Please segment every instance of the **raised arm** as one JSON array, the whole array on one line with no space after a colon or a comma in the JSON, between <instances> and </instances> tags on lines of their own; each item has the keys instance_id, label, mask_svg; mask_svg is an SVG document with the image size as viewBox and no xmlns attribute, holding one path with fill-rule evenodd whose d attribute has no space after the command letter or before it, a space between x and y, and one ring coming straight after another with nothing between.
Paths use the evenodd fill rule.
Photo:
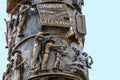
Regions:
<instances>
[{"instance_id":1,"label":"raised arm","mask_svg":"<svg viewBox=\"0 0 120 80\"><path fill-rule=\"evenodd\" d=\"M62 45L50 44L53 48L62 48L60 47L66 48L66 47Z\"/></svg>"},{"instance_id":2,"label":"raised arm","mask_svg":"<svg viewBox=\"0 0 120 80\"><path fill-rule=\"evenodd\" d=\"M28 5L21 5L19 12L21 14L22 14L30 8L30 6Z\"/></svg>"}]
</instances>

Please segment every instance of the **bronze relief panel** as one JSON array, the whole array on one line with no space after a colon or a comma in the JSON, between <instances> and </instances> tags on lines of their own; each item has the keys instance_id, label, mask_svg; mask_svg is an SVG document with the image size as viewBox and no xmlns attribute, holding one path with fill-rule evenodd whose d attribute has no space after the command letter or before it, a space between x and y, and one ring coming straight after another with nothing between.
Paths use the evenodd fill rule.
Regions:
<instances>
[{"instance_id":1,"label":"bronze relief panel","mask_svg":"<svg viewBox=\"0 0 120 80\"><path fill-rule=\"evenodd\" d=\"M39 14L40 18L40 22L42 26L51 26L66 27L70 27L72 23L71 17L70 17L68 13L66 4L60 3L41 3L43 4L38 4L37 7Z\"/></svg>"},{"instance_id":2,"label":"bronze relief panel","mask_svg":"<svg viewBox=\"0 0 120 80\"><path fill-rule=\"evenodd\" d=\"M77 13L75 17L76 19L76 28L78 33L80 34L84 34L85 36L86 32L86 28L85 21L85 16L81 14Z\"/></svg>"}]
</instances>

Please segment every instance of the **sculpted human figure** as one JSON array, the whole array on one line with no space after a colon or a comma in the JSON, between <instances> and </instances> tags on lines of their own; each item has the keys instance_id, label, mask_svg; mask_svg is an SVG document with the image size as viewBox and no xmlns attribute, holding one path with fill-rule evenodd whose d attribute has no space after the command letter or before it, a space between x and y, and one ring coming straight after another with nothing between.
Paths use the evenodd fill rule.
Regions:
<instances>
[{"instance_id":1,"label":"sculpted human figure","mask_svg":"<svg viewBox=\"0 0 120 80\"><path fill-rule=\"evenodd\" d=\"M43 32L45 33L42 32L40 32L35 36L34 41L34 45L33 52L33 56L31 62L31 69L35 69L36 68L36 64L38 56L39 56L40 64L41 62L41 58L39 54L42 50L42 46L41 48L42 44L42 40L46 37L45 36L49 34L50 33L45 32L47 33Z\"/></svg>"},{"instance_id":2,"label":"sculpted human figure","mask_svg":"<svg viewBox=\"0 0 120 80\"><path fill-rule=\"evenodd\" d=\"M41 46L42 46L41 42L45 37L43 32L39 32L34 39L34 46L33 51L33 55L31 63L31 69L37 68L36 67L36 65L35 67L37 59L41 50Z\"/></svg>"},{"instance_id":3,"label":"sculpted human figure","mask_svg":"<svg viewBox=\"0 0 120 80\"><path fill-rule=\"evenodd\" d=\"M14 19L12 19L12 15L10 15L10 20L8 21L5 19L4 19L6 23L7 27L7 31L6 38L7 42L6 40L7 43L8 51L9 54L12 50L12 44L13 34L12 36L13 27Z\"/></svg>"},{"instance_id":4,"label":"sculpted human figure","mask_svg":"<svg viewBox=\"0 0 120 80\"><path fill-rule=\"evenodd\" d=\"M71 46L72 50L74 50L76 55L78 56L79 55L83 52L83 45L81 41L79 45L77 44L79 43L73 42L72 41Z\"/></svg>"},{"instance_id":5,"label":"sculpted human figure","mask_svg":"<svg viewBox=\"0 0 120 80\"><path fill-rule=\"evenodd\" d=\"M60 56L61 58L60 53L61 52L56 51L55 61L53 67L53 69L58 69L58 64L60 61Z\"/></svg>"},{"instance_id":6,"label":"sculpted human figure","mask_svg":"<svg viewBox=\"0 0 120 80\"><path fill-rule=\"evenodd\" d=\"M4 74L5 76L3 80L5 79L6 80L11 76L11 73L13 69L14 62L13 58L8 65L7 63L7 65L6 72Z\"/></svg>"},{"instance_id":7,"label":"sculpted human figure","mask_svg":"<svg viewBox=\"0 0 120 80\"><path fill-rule=\"evenodd\" d=\"M88 62L88 54L84 52L81 54L80 53L79 59L80 61L79 62L82 69L86 70Z\"/></svg>"},{"instance_id":8,"label":"sculpted human figure","mask_svg":"<svg viewBox=\"0 0 120 80\"><path fill-rule=\"evenodd\" d=\"M8 78L10 74L10 72L12 71L11 68L10 62L8 65L7 63L7 68L5 74L6 78Z\"/></svg>"},{"instance_id":9,"label":"sculpted human figure","mask_svg":"<svg viewBox=\"0 0 120 80\"><path fill-rule=\"evenodd\" d=\"M69 45L70 43L71 48L74 50L77 55L79 55L79 53L82 53L83 48L83 44L79 38L77 37L73 30L70 30L69 34L67 35L68 43Z\"/></svg>"},{"instance_id":10,"label":"sculpted human figure","mask_svg":"<svg viewBox=\"0 0 120 80\"><path fill-rule=\"evenodd\" d=\"M16 25L16 19L13 19L13 15L11 13L10 18L10 20L8 22L5 18L4 21L5 19L7 27L6 40L7 44L6 48L8 48L8 56L9 54L8 60L10 60L11 53L12 49L14 46L14 38L13 40L14 36L13 32L14 28L14 25Z\"/></svg>"},{"instance_id":11,"label":"sculpted human figure","mask_svg":"<svg viewBox=\"0 0 120 80\"><path fill-rule=\"evenodd\" d=\"M12 33L13 35L13 39L12 46L14 47L15 46L15 42L17 33L17 26L19 22L19 14L18 14L16 19L15 20L13 25L13 29Z\"/></svg>"},{"instance_id":12,"label":"sculpted human figure","mask_svg":"<svg viewBox=\"0 0 120 80\"><path fill-rule=\"evenodd\" d=\"M22 4L24 5L21 4L21 7L19 9L19 13L21 16L20 23L19 21L18 28L18 37L24 36L22 32L23 31L26 18L27 15L26 12L30 7L27 3L27 5Z\"/></svg>"},{"instance_id":13,"label":"sculpted human figure","mask_svg":"<svg viewBox=\"0 0 120 80\"><path fill-rule=\"evenodd\" d=\"M91 68L92 63L93 65L93 61L91 57L92 56L87 56L89 55L85 52L81 53L80 54L77 58L78 61L74 61L73 64L75 64L79 66L80 66L80 68L86 71L87 71L88 68ZM89 62L89 57L91 59L91 62Z\"/></svg>"},{"instance_id":14,"label":"sculpted human figure","mask_svg":"<svg viewBox=\"0 0 120 80\"><path fill-rule=\"evenodd\" d=\"M83 46L83 44L79 38L77 36L73 30L69 30L71 31L67 34L67 38L68 44L72 44L70 43L75 42L79 45L77 46Z\"/></svg>"},{"instance_id":15,"label":"sculpted human figure","mask_svg":"<svg viewBox=\"0 0 120 80\"><path fill-rule=\"evenodd\" d=\"M13 15L11 14L10 16L10 20L8 22L5 18L4 21L6 22L7 30L8 35L11 35L12 33L12 28L13 30L12 26L13 18L12 20Z\"/></svg>"},{"instance_id":16,"label":"sculpted human figure","mask_svg":"<svg viewBox=\"0 0 120 80\"><path fill-rule=\"evenodd\" d=\"M23 60L20 54L22 52L18 51L15 51L14 54L15 58L14 63L14 70L16 70L16 76L17 74L16 78L17 76L17 80L22 80L21 76L22 72L21 74L22 70L22 65L20 65Z\"/></svg>"},{"instance_id":17,"label":"sculpted human figure","mask_svg":"<svg viewBox=\"0 0 120 80\"><path fill-rule=\"evenodd\" d=\"M41 66L41 70L47 70L47 63L49 56L50 50L54 48L59 48L63 47L64 49L64 46L58 45L57 46L53 40L48 40L45 45L45 49L42 62ZM57 56L56 61L54 65L54 67L55 69L59 60L59 53L57 53L58 58Z\"/></svg>"}]
</instances>

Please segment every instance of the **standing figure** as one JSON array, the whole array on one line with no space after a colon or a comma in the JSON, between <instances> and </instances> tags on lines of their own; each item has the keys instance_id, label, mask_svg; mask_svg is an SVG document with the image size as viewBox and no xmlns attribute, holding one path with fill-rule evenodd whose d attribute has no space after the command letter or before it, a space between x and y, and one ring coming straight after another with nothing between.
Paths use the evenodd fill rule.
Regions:
<instances>
[{"instance_id":1,"label":"standing figure","mask_svg":"<svg viewBox=\"0 0 120 80\"><path fill-rule=\"evenodd\" d=\"M15 51L14 54L15 58L14 63L14 70L16 70L16 73L17 77L16 75L17 79L15 80L22 80L22 76L21 78L22 74L21 76L22 72L22 67L24 66L20 65L22 61L22 58L20 54L22 52L18 51Z\"/></svg>"},{"instance_id":2,"label":"standing figure","mask_svg":"<svg viewBox=\"0 0 120 80\"><path fill-rule=\"evenodd\" d=\"M5 78L8 79L11 72L12 70L10 62L8 65L7 63L7 68L5 74Z\"/></svg>"},{"instance_id":3,"label":"standing figure","mask_svg":"<svg viewBox=\"0 0 120 80\"><path fill-rule=\"evenodd\" d=\"M78 67L84 70L87 71L88 68L91 68L92 63L93 65L93 61L90 55L89 57L88 54L85 52L82 53L80 53L80 54L77 58L73 63L73 64L77 64L75 65L80 66ZM91 61L89 63L89 59L90 57Z\"/></svg>"},{"instance_id":4,"label":"standing figure","mask_svg":"<svg viewBox=\"0 0 120 80\"><path fill-rule=\"evenodd\" d=\"M12 48L13 48L13 26L15 22L15 19L12 19L13 17L12 13L10 16L10 20L8 21L5 19L4 19L6 23L7 28L6 39L7 44L6 48L8 48L8 60L10 60Z\"/></svg>"},{"instance_id":5,"label":"standing figure","mask_svg":"<svg viewBox=\"0 0 120 80\"><path fill-rule=\"evenodd\" d=\"M68 52L66 51L65 51L67 47L68 46L64 47L63 45L63 48L54 48L51 50L55 51L55 59L53 67L53 70L57 70L59 67L60 60L61 56L67 56Z\"/></svg>"},{"instance_id":6,"label":"standing figure","mask_svg":"<svg viewBox=\"0 0 120 80\"><path fill-rule=\"evenodd\" d=\"M60 56L61 58L60 52L56 51L55 61L53 67L54 71L56 69L58 69L58 64L60 61Z\"/></svg>"},{"instance_id":7,"label":"standing figure","mask_svg":"<svg viewBox=\"0 0 120 80\"><path fill-rule=\"evenodd\" d=\"M74 31L73 32L72 28L67 36L68 42L73 50L75 51L78 56L79 54L80 53L81 53L83 49L83 45L84 46L80 38L78 38Z\"/></svg>"},{"instance_id":8,"label":"standing figure","mask_svg":"<svg viewBox=\"0 0 120 80\"><path fill-rule=\"evenodd\" d=\"M68 45L69 44L73 43L71 42L75 42L79 45L77 46L83 45L83 44L79 38L77 36L73 30L70 30L69 34L67 34Z\"/></svg>"},{"instance_id":9,"label":"standing figure","mask_svg":"<svg viewBox=\"0 0 120 80\"><path fill-rule=\"evenodd\" d=\"M45 51L43 56L42 64L41 64L41 70L47 70L47 62L49 57L50 50L54 48L61 48L62 47L64 48L64 46L61 46L61 45L56 45L56 44L54 44L55 42L53 40L48 40L45 45ZM59 57L59 53L57 53ZM59 61L59 58L58 58L58 61ZM55 68L56 66L54 65ZM55 64L56 64L56 63Z\"/></svg>"},{"instance_id":10,"label":"standing figure","mask_svg":"<svg viewBox=\"0 0 120 80\"><path fill-rule=\"evenodd\" d=\"M13 27L14 19L12 19L12 15L10 15L10 20L8 21L5 19L4 19L6 23L7 29L6 39L8 50L9 56L12 50L12 44L13 34L12 36Z\"/></svg>"},{"instance_id":11,"label":"standing figure","mask_svg":"<svg viewBox=\"0 0 120 80\"><path fill-rule=\"evenodd\" d=\"M76 55L80 55L81 52L82 54L83 49L83 45L82 44L78 45L76 42L72 42L71 44L71 48L75 51Z\"/></svg>"},{"instance_id":12,"label":"standing figure","mask_svg":"<svg viewBox=\"0 0 120 80\"><path fill-rule=\"evenodd\" d=\"M14 22L13 27L13 32L12 30L13 37L13 41L12 46L14 47L15 46L15 42L17 33L17 26L19 22L19 14L17 14L17 17Z\"/></svg>"},{"instance_id":13,"label":"standing figure","mask_svg":"<svg viewBox=\"0 0 120 80\"><path fill-rule=\"evenodd\" d=\"M26 15L27 10L31 7L27 4L27 5L22 4L24 5L21 4L21 6L19 10L19 15L20 13L21 17L20 21L18 25L18 37L20 37L24 36L22 32L23 31L26 18L27 14Z\"/></svg>"},{"instance_id":14,"label":"standing figure","mask_svg":"<svg viewBox=\"0 0 120 80\"><path fill-rule=\"evenodd\" d=\"M37 59L39 55L39 53L41 50L41 46L42 46L41 42L45 37L43 32L39 32L34 39L34 46L33 51L33 55L31 63L31 69L37 68L35 67Z\"/></svg>"}]
</instances>

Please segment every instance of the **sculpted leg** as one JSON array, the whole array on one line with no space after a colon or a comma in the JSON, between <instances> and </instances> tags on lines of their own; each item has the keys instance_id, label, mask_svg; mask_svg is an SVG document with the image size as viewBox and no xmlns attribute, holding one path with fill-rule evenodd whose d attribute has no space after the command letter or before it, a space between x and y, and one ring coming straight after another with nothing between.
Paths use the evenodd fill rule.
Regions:
<instances>
[{"instance_id":1,"label":"sculpted leg","mask_svg":"<svg viewBox=\"0 0 120 80\"><path fill-rule=\"evenodd\" d=\"M31 61L31 69L35 68L36 62L39 55L39 43L38 45L34 44L33 53L33 57Z\"/></svg>"},{"instance_id":2,"label":"sculpted leg","mask_svg":"<svg viewBox=\"0 0 120 80\"><path fill-rule=\"evenodd\" d=\"M31 69L35 68L35 65L38 57L38 53L34 53L33 56L31 63Z\"/></svg>"},{"instance_id":3,"label":"sculpted leg","mask_svg":"<svg viewBox=\"0 0 120 80\"><path fill-rule=\"evenodd\" d=\"M47 64L48 58L49 57L48 53L45 53L43 57L42 65L41 66L41 70L43 70L47 68Z\"/></svg>"},{"instance_id":4,"label":"sculpted leg","mask_svg":"<svg viewBox=\"0 0 120 80\"><path fill-rule=\"evenodd\" d=\"M20 69L15 70L17 71L17 79L20 80L21 80L21 76L20 73L21 73Z\"/></svg>"},{"instance_id":5,"label":"sculpted leg","mask_svg":"<svg viewBox=\"0 0 120 80\"><path fill-rule=\"evenodd\" d=\"M56 56L55 62L53 68L53 69L57 69L57 67L60 61L60 53L59 52L55 52L57 53Z\"/></svg>"},{"instance_id":6,"label":"sculpted leg","mask_svg":"<svg viewBox=\"0 0 120 80\"><path fill-rule=\"evenodd\" d=\"M24 36L22 32L23 32L25 20L26 19L26 15L23 15L19 24L18 25L18 37L20 37Z\"/></svg>"}]
</instances>

